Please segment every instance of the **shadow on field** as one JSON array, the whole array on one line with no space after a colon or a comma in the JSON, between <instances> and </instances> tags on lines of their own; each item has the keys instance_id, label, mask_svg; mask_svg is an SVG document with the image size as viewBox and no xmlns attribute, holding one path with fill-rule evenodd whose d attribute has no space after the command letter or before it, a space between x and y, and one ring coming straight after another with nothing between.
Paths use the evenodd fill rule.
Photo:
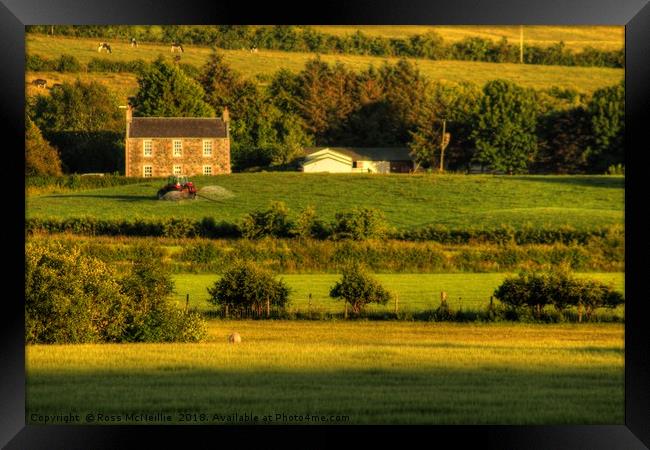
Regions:
<instances>
[{"instance_id":1,"label":"shadow on field","mask_svg":"<svg viewBox=\"0 0 650 450\"><path fill-rule=\"evenodd\" d=\"M571 185L576 186L593 187L606 188L623 189L625 185L625 181L624 177L587 176L517 176L517 179L534 182L551 183Z\"/></svg>"},{"instance_id":2,"label":"shadow on field","mask_svg":"<svg viewBox=\"0 0 650 450\"><path fill-rule=\"evenodd\" d=\"M65 194L63 195L56 195L44 196L41 198L58 198L56 199L65 198L95 198L115 200L126 202L131 202L158 201L155 195L148 196L136 195L100 195L94 194L90 195L76 194Z\"/></svg>"},{"instance_id":3,"label":"shadow on field","mask_svg":"<svg viewBox=\"0 0 650 450\"><path fill-rule=\"evenodd\" d=\"M87 412L110 414L170 413L172 423L182 423L180 412L209 415L203 424L225 424L229 423L213 415L271 415L275 424L312 424L312 422L286 422L275 415L319 415L350 416L348 421L333 420L329 423L474 424L622 424L624 420L624 369L609 366L547 367L523 369L509 365L476 366L472 369L437 367L398 369L372 366L374 362L368 360L366 369L333 370L323 367L311 369L271 370L247 366L239 370L217 370L162 363L154 369L92 371L67 369L47 371L34 368L27 373L27 423L39 423L31 414L59 414L63 411L79 413L83 419ZM237 365L236 351L232 351L230 364Z\"/></svg>"}]
</instances>

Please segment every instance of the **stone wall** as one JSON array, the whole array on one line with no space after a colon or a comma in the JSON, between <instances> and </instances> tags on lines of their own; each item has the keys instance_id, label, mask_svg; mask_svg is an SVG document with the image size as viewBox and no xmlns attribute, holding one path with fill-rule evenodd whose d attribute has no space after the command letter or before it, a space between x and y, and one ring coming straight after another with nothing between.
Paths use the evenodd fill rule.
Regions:
<instances>
[{"instance_id":1,"label":"stone wall","mask_svg":"<svg viewBox=\"0 0 650 450\"><path fill-rule=\"evenodd\" d=\"M173 138L152 138L152 156L144 156L143 141L149 139L137 138L128 138L125 146L126 176L140 177L144 175L143 169L144 165L152 165L152 177L165 177L173 174L173 165L181 165L181 174L190 176L203 175L203 165L212 165L212 175L230 173L230 143L228 138L212 138L213 145L211 157L203 157L203 138L181 138L182 144L182 157L173 157Z\"/></svg>"}]
</instances>

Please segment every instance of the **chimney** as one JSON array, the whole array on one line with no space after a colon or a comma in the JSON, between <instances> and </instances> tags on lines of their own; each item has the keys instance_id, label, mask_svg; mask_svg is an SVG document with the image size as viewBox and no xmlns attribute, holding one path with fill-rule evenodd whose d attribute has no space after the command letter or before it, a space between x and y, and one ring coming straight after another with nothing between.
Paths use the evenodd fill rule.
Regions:
<instances>
[{"instance_id":1,"label":"chimney","mask_svg":"<svg viewBox=\"0 0 650 450\"><path fill-rule=\"evenodd\" d=\"M229 112L227 107L224 107L222 115L222 121L224 122L226 129L226 136L229 137L229 125L230 119Z\"/></svg>"},{"instance_id":2,"label":"chimney","mask_svg":"<svg viewBox=\"0 0 650 450\"><path fill-rule=\"evenodd\" d=\"M131 104L128 104L126 110L126 121L129 125L132 121L133 113L133 108Z\"/></svg>"}]
</instances>

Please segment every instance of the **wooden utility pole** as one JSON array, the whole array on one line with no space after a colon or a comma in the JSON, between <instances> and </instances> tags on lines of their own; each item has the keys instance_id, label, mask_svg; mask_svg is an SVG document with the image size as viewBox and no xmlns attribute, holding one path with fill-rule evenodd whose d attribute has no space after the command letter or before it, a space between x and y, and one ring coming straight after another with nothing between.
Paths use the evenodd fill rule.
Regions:
<instances>
[{"instance_id":1,"label":"wooden utility pole","mask_svg":"<svg viewBox=\"0 0 650 450\"><path fill-rule=\"evenodd\" d=\"M188 312L189 308L189 293L186 294L186 299L185 312Z\"/></svg>"},{"instance_id":2,"label":"wooden utility pole","mask_svg":"<svg viewBox=\"0 0 650 450\"><path fill-rule=\"evenodd\" d=\"M523 25L520 25L520 63L523 64Z\"/></svg>"},{"instance_id":3,"label":"wooden utility pole","mask_svg":"<svg viewBox=\"0 0 650 450\"><path fill-rule=\"evenodd\" d=\"M440 163L439 172L443 173L444 169L444 152L449 142L449 138L450 138L448 133L446 133L446 119L443 119L443 123L441 139L441 148Z\"/></svg>"}]
</instances>

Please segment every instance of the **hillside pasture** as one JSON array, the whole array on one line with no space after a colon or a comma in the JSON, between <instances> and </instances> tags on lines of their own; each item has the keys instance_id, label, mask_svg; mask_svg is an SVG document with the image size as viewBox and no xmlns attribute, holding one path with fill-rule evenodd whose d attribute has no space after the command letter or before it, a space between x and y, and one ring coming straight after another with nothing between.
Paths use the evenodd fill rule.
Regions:
<instances>
[{"instance_id":1,"label":"hillside pasture","mask_svg":"<svg viewBox=\"0 0 650 450\"><path fill-rule=\"evenodd\" d=\"M411 59L428 79L452 83L467 81L482 85L491 80L501 78L516 82L522 86L540 89L546 89L554 86L566 89L574 89L579 92L590 93L597 89L619 83L624 77L624 70L613 68L556 66L462 61L438 61L423 59ZM138 59L153 61L160 55L171 61L172 55L169 45L155 44L141 44L137 49L131 48L128 42L112 41L113 54L97 53L97 39L56 37L30 34L26 38L26 53L54 60L64 54L69 54L77 58L81 63L86 64L93 58L105 58L118 61L128 61ZM282 68L295 72L302 70L306 62L318 55L311 53L305 53L262 50L254 54L246 50L220 50L226 62L246 77L266 83L269 77ZM393 64L397 62L399 58L347 55L319 55L322 60L329 63L341 62L356 71L366 70L370 65L378 68L386 61ZM212 50L208 47L188 46L182 56L182 62L199 67L205 63ZM99 79L106 78L106 74L89 74Z\"/></svg>"},{"instance_id":2,"label":"hillside pasture","mask_svg":"<svg viewBox=\"0 0 650 450\"><path fill-rule=\"evenodd\" d=\"M271 416L270 424L313 424L283 420L282 415L334 415L333 424L624 424L624 327L619 324L531 325L513 324L476 325L427 323L349 322L306 323L298 321L211 321L209 342L198 344L31 345L26 348L26 422L35 423L39 414L79 414L83 424L87 413L94 413L94 424L136 423L126 420L125 414L172 414L171 423L194 424L229 424L223 416L248 415ZM227 336L235 330L243 336L241 345L227 344ZM97 415L120 416L120 423L97 419ZM189 414L189 422L181 422L183 413Z\"/></svg>"},{"instance_id":3,"label":"hillside pasture","mask_svg":"<svg viewBox=\"0 0 650 450\"><path fill-rule=\"evenodd\" d=\"M267 209L271 201L284 201L295 215L308 205L313 205L321 219L332 220L336 212L357 207L373 207L383 211L390 225L400 229L430 225L444 225L454 228L476 228L497 227L504 224L512 226L570 225L580 229L624 223L624 178L620 176L546 176L428 175L308 174L287 172L224 175L193 178L197 187L217 185L233 193L231 198L186 200L175 202L157 201L156 192L165 181L155 179L145 183L61 194L34 195L26 199L27 217L62 218L89 216L104 219L120 219L177 217L199 219L210 216L218 220L237 222L246 214L254 210Z\"/></svg>"}]
</instances>

